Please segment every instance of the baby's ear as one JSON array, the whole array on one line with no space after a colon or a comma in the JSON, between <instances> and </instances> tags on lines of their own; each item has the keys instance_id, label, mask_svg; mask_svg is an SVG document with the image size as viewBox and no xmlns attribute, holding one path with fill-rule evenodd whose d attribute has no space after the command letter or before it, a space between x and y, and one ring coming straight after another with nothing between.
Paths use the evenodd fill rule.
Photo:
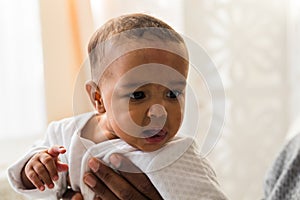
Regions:
<instances>
[{"instance_id":1,"label":"baby's ear","mask_svg":"<svg viewBox=\"0 0 300 200\"><path fill-rule=\"evenodd\" d=\"M90 100L93 105L94 108L100 113L105 113L106 111L104 106L102 97L100 91L100 90L96 83L92 81L87 81L85 85L86 89L87 92Z\"/></svg>"}]
</instances>

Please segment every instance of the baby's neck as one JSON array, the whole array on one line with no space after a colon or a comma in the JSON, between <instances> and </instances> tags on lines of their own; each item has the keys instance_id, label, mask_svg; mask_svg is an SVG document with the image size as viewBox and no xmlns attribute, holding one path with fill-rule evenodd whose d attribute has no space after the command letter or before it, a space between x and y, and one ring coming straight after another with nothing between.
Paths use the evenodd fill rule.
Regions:
<instances>
[{"instance_id":1,"label":"baby's neck","mask_svg":"<svg viewBox=\"0 0 300 200\"><path fill-rule=\"evenodd\" d=\"M81 137L88 139L94 142L95 143L100 143L104 141L114 139L118 137L111 131L107 125L108 124L107 122L106 115L94 115L86 124L83 128L81 132Z\"/></svg>"}]
</instances>

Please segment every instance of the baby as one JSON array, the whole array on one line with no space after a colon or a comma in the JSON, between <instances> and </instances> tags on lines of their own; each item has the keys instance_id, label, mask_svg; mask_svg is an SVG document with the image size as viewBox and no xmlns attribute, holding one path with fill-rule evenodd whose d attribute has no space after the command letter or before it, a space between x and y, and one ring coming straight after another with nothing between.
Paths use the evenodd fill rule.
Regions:
<instances>
[{"instance_id":1,"label":"baby","mask_svg":"<svg viewBox=\"0 0 300 200\"><path fill-rule=\"evenodd\" d=\"M220 190L213 170L204 158L198 154L195 143L192 138L176 136L182 123L184 110L186 81L189 67L188 52L182 37L168 25L160 20L144 14L129 14L112 19L103 25L92 37L88 47L92 78L86 85L87 92L96 112L88 113L54 122L49 125L46 138L40 145L32 149L22 158L9 169L9 179L15 190L33 198L59 198L65 191L69 181L74 191L80 191L85 199L94 199L94 194L83 182L83 174L88 170L87 163L90 157L99 157L109 165L108 156L114 153L122 153L141 169L149 178L164 199L227 199ZM133 172L124 167L124 171Z\"/></svg>"}]
</instances>

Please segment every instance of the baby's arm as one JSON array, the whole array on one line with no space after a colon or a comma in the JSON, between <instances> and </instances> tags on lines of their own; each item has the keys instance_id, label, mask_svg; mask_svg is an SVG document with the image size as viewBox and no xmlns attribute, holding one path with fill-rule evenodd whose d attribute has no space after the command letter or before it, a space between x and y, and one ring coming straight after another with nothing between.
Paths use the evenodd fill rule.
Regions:
<instances>
[{"instance_id":1,"label":"baby's arm","mask_svg":"<svg viewBox=\"0 0 300 200\"><path fill-rule=\"evenodd\" d=\"M30 158L21 172L21 178L24 185L27 189L33 189L37 188L41 191L45 191L45 183L49 189L54 187L53 181L58 180L58 172L63 172L68 170L68 165L64 163L60 162L58 158L59 154L63 154L67 151L64 147L60 146L53 146L48 149L35 154L34 156Z\"/></svg>"}]
</instances>

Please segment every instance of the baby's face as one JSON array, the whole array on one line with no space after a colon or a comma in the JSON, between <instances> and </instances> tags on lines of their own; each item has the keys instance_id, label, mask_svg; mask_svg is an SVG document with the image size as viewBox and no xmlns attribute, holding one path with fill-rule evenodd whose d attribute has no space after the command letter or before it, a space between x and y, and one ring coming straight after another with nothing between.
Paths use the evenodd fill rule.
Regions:
<instances>
[{"instance_id":1,"label":"baby's face","mask_svg":"<svg viewBox=\"0 0 300 200\"><path fill-rule=\"evenodd\" d=\"M177 55L163 50L147 48L133 51L120 57L109 66L110 76L102 83L100 88L109 123L115 134L129 144L143 151L154 151L162 147L168 141L175 136L181 124L183 118L186 80L188 72L188 61Z\"/></svg>"}]
</instances>

